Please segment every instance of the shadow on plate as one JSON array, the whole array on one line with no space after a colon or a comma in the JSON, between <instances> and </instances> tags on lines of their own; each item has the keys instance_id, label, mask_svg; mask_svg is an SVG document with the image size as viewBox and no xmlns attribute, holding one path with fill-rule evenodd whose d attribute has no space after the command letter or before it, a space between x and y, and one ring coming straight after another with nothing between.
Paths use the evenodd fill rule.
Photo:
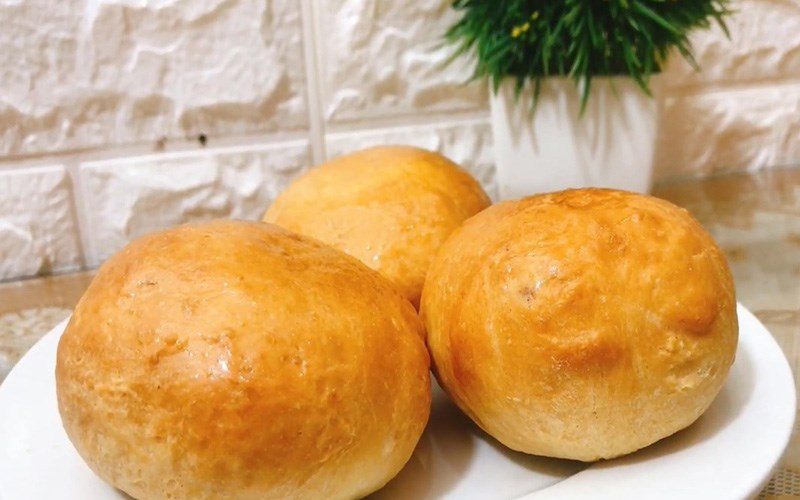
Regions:
<instances>
[{"instance_id":1,"label":"shadow on plate","mask_svg":"<svg viewBox=\"0 0 800 500\"><path fill-rule=\"evenodd\" d=\"M459 410L435 383L432 389L433 402L431 416L427 427L413 455L403 470L383 488L369 497L374 500L401 499L433 499L446 496L467 474L475 457L477 447L485 442L507 460L542 477L550 477L549 483L554 483L578 472L589 465L578 462L529 455L509 449L484 432Z\"/></svg>"},{"instance_id":2,"label":"shadow on plate","mask_svg":"<svg viewBox=\"0 0 800 500\"><path fill-rule=\"evenodd\" d=\"M136 500L135 498L129 495L125 492L117 488L114 488L115 493L116 492L120 499L127 500Z\"/></svg>"},{"instance_id":3,"label":"shadow on plate","mask_svg":"<svg viewBox=\"0 0 800 500\"><path fill-rule=\"evenodd\" d=\"M483 440L490 444L499 454L503 455L509 460L531 471L539 474L551 476L555 478L565 478L575 474L580 471L589 467L589 463L572 460L532 455L512 450L501 443L481 429L476 426L477 432L481 435ZM552 483L558 482L557 480Z\"/></svg>"},{"instance_id":4,"label":"shadow on plate","mask_svg":"<svg viewBox=\"0 0 800 500\"><path fill-rule=\"evenodd\" d=\"M473 457L475 446L473 424L449 399L436 383L432 383L432 407L429 422L412 456L401 472L382 489L367 498L375 500L380 499L435 498L448 491L468 468ZM445 455L435 450L448 450Z\"/></svg>"}]
</instances>

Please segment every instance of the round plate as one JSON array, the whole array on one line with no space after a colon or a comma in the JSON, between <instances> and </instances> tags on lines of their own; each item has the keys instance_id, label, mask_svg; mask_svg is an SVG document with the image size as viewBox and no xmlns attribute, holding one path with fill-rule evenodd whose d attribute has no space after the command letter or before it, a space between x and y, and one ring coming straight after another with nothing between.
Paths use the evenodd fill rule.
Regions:
<instances>
[{"instance_id":1,"label":"round plate","mask_svg":"<svg viewBox=\"0 0 800 500\"><path fill-rule=\"evenodd\" d=\"M661 499L688 498L742 498L756 494L769 477L788 443L795 416L795 392L792 374L780 348L762 324L743 307L739 306L740 339L736 358L727 383L709 410L691 427L638 452L618 459L590 464L529 456L508 450L471 424L436 387L431 421L408 465L398 476L372 497L384 499L555 498ZM0 493L8 499L111 499L126 498L94 475L77 454L63 430L57 409L54 379L55 351L66 320L37 343L11 372L0 389Z\"/></svg>"}]
</instances>

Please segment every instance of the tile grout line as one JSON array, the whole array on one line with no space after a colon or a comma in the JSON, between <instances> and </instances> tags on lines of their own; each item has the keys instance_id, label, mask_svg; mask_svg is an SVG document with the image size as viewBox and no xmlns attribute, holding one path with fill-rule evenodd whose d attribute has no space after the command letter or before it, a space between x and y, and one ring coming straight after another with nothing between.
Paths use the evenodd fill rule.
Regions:
<instances>
[{"instance_id":1,"label":"tile grout line","mask_svg":"<svg viewBox=\"0 0 800 500\"><path fill-rule=\"evenodd\" d=\"M117 160L124 158L133 158L164 155L201 153L205 150L213 151L246 147L255 147L295 143L309 140L308 136L306 131L292 131L264 136L255 134L224 136L215 138L205 147L199 147L196 140L172 140L169 148L162 150L155 150L151 145L151 141L146 141L136 144L123 144L81 149L71 149L33 154L9 155L0 157L0 171L7 168L13 169L28 165L33 166L49 164L62 164L68 161L84 162L89 161Z\"/></svg>"},{"instance_id":2,"label":"tile grout line","mask_svg":"<svg viewBox=\"0 0 800 500\"><path fill-rule=\"evenodd\" d=\"M306 78L306 101L309 117L309 136L311 144L312 159L314 164L323 163L326 159L326 139L322 89L321 84L321 71L320 48L318 44L318 38L315 34L318 30L318 18L314 4L311 0L300 0L304 58Z\"/></svg>"},{"instance_id":3,"label":"tile grout line","mask_svg":"<svg viewBox=\"0 0 800 500\"><path fill-rule=\"evenodd\" d=\"M342 126L343 124L336 126L330 125L328 133L328 137L339 137L353 135L363 135L368 136L376 133L412 129L424 130L485 124L483 125L490 126L489 114L477 114L473 114L441 116L425 116L423 120L395 120L383 123L367 122Z\"/></svg>"},{"instance_id":4,"label":"tile grout line","mask_svg":"<svg viewBox=\"0 0 800 500\"><path fill-rule=\"evenodd\" d=\"M52 166L57 164L115 161L153 157L164 157L200 155L213 152L224 152L241 148L257 148L309 142L313 145L315 137L294 133L289 135L269 136L234 136L222 137L205 147L197 147L194 141L183 141L177 146L159 152L146 144L130 145L114 145L89 149L56 151L37 154L0 157L0 171ZM453 113L430 113L392 117L388 116L330 123L319 131L322 146L321 159L325 158L324 137L327 133L339 135L363 133L369 134L378 130L392 130L412 127L431 128L472 124L489 121L488 113L481 111L466 111Z\"/></svg>"},{"instance_id":5,"label":"tile grout line","mask_svg":"<svg viewBox=\"0 0 800 500\"><path fill-rule=\"evenodd\" d=\"M452 111L437 111L417 113L409 112L400 114L336 121L328 124L329 133L345 133L368 132L378 129L392 129L402 127L434 127L462 123L469 123L484 122L489 123L490 117L488 109L475 108L470 110Z\"/></svg>"},{"instance_id":6,"label":"tile grout line","mask_svg":"<svg viewBox=\"0 0 800 500\"><path fill-rule=\"evenodd\" d=\"M91 224L87 210L88 201L87 197L88 193L84 185L84 180L81 174L81 165L87 155L87 151L71 153L67 152L65 156L58 157L70 178L72 191L72 206L75 217L77 236L81 251L82 264L81 270L89 269L91 265L95 261L93 243L91 236ZM75 66L80 67L87 50L91 49L89 41L89 33L93 20L97 17L99 5L97 0L88 0L84 5L78 37Z\"/></svg>"},{"instance_id":7,"label":"tile grout line","mask_svg":"<svg viewBox=\"0 0 800 500\"><path fill-rule=\"evenodd\" d=\"M701 96L711 94L719 94L736 93L757 90L762 90L766 87L774 88L789 87L796 87L800 82L800 78L789 76L771 79L767 78L750 79L738 80L715 80L683 84L665 85L663 94L667 97L690 97Z\"/></svg>"},{"instance_id":8,"label":"tile grout line","mask_svg":"<svg viewBox=\"0 0 800 500\"><path fill-rule=\"evenodd\" d=\"M76 219L78 238L81 248L82 265L81 270L89 269L95 265L96 253L90 237L91 232L91 223L88 215L87 200L88 192L84 185L84 180L81 175L80 168L81 161L77 158L72 158L63 162L64 167L70 177L72 188L72 204Z\"/></svg>"}]
</instances>

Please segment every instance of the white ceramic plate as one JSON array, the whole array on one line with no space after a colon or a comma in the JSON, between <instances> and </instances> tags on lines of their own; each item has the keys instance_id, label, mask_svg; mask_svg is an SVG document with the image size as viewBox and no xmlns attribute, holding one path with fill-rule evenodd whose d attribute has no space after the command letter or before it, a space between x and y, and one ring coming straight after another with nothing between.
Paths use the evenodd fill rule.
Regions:
<instances>
[{"instance_id":1,"label":"white ceramic plate","mask_svg":"<svg viewBox=\"0 0 800 500\"><path fill-rule=\"evenodd\" d=\"M502 499L523 497L532 499L567 498L617 499L744 498L757 494L769 477L788 443L795 416L795 392L792 374L780 348L758 319L739 305L740 339L736 361L724 389L704 416L689 428L633 455L588 466L581 463L528 456L508 450L473 426L437 389L431 421L412 459L402 473L373 497L384 499ZM0 496L7 500L51 499L98 500L126 498L95 476L81 460L63 432L57 409L53 374L57 342L67 322L63 323L45 336L16 366L0 388Z\"/></svg>"}]
</instances>

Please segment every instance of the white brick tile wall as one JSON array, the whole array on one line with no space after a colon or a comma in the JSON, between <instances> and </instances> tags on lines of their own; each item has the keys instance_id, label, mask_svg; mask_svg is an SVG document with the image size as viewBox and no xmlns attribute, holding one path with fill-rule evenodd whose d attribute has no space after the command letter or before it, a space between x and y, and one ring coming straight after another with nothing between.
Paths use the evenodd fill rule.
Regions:
<instances>
[{"instance_id":1,"label":"white brick tile wall","mask_svg":"<svg viewBox=\"0 0 800 500\"><path fill-rule=\"evenodd\" d=\"M76 53L82 16L82 0L67 0L56 2L34 1L0 2L0 85L0 154L16 153L23 151L38 152L47 144L61 145L68 126L61 116L61 103L78 93L76 58Z\"/></svg>"},{"instance_id":2,"label":"white brick tile wall","mask_svg":"<svg viewBox=\"0 0 800 500\"><path fill-rule=\"evenodd\" d=\"M223 135L305 128L308 118L305 103L305 77L302 63L300 7L295 0L213 0L202 2L167 0L131 2L124 0L28 0L21 2L0 2L0 125L0 154L28 154L114 145L198 135Z\"/></svg>"},{"instance_id":3,"label":"white brick tile wall","mask_svg":"<svg viewBox=\"0 0 800 500\"><path fill-rule=\"evenodd\" d=\"M9 0L0 4L0 280L96 264L139 234L187 221L217 217L257 218L280 189L298 173L315 162L373 144L406 143L441 151L470 170L493 196L496 189L485 84L462 85L470 73L467 60L446 68L440 67L448 49L439 46L443 32L455 18L447 0ZM702 72L697 73L679 59L672 60L663 76L661 128L656 156L656 178L768 167L800 162L800 3L796 0L734 0L730 41L717 28L692 35ZM162 149L183 151L142 156L143 152ZM206 135L210 149L199 148L197 137Z\"/></svg>"},{"instance_id":4,"label":"white brick tile wall","mask_svg":"<svg viewBox=\"0 0 800 500\"><path fill-rule=\"evenodd\" d=\"M668 96L664 99L660 119L661 130L656 150L656 177L707 174L729 170L757 169L766 166L780 166L800 161L800 82L781 85L746 87L687 95Z\"/></svg>"},{"instance_id":5,"label":"white brick tile wall","mask_svg":"<svg viewBox=\"0 0 800 500\"><path fill-rule=\"evenodd\" d=\"M305 140L289 143L279 143L268 146L241 147L129 158L81 164L80 171L84 182L87 228L89 235L88 261L90 265L97 265L132 239L155 230L187 222L218 218L259 219L276 195L298 174L310 164L309 145Z\"/></svg>"},{"instance_id":6,"label":"white brick tile wall","mask_svg":"<svg viewBox=\"0 0 800 500\"><path fill-rule=\"evenodd\" d=\"M730 39L718 27L693 34L692 41L701 71L697 72L681 58L673 58L661 80L664 84L661 100L660 128L655 161L655 178L713 174L717 172L749 170L800 163L800 3L796 0L737 0L731 6L738 12L728 20Z\"/></svg>"},{"instance_id":7,"label":"white brick tile wall","mask_svg":"<svg viewBox=\"0 0 800 500\"><path fill-rule=\"evenodd\" d=\"M321 66L320 70L325 118L335 122L405 114L422 114L432 111L454 111L486 108L487 98L483 85L461 85L471 75L465 64L441 68L449 49L442 46L442 34L456 17L445 0L325 0L313 2L318 9L319 29L317 35Z\"/></svg>"},{"instance_id":8,"label":"white brick tile wall","mask_svg":"<svg viewBox=\"0 0 800 500\"><path fill-rule=\"evenodd\" d=\"M0 170L0 280L79 268L83 263L74 211L70 178L63 166L47 166L43 167Z\"/></svg>"},{"instance_id":9,"label":"white brick tile wall","mask_svg":"<svg viewBox=\"0 0 800 500\"><path fill-rule=\"evenodd\" d=\"M749 82L768 85L776 80L800 77L800 3L796 0L738 0L731 5L737 12L727 23L730 34L729 40L717 26L710 30L695 32L691 37L697 61L702 70L697 72L681 58L673 58L669 66L667 83L671 87L700 86L712 85L712 88L734 82L742 83Z\"/></svg>"}]
</instances>

